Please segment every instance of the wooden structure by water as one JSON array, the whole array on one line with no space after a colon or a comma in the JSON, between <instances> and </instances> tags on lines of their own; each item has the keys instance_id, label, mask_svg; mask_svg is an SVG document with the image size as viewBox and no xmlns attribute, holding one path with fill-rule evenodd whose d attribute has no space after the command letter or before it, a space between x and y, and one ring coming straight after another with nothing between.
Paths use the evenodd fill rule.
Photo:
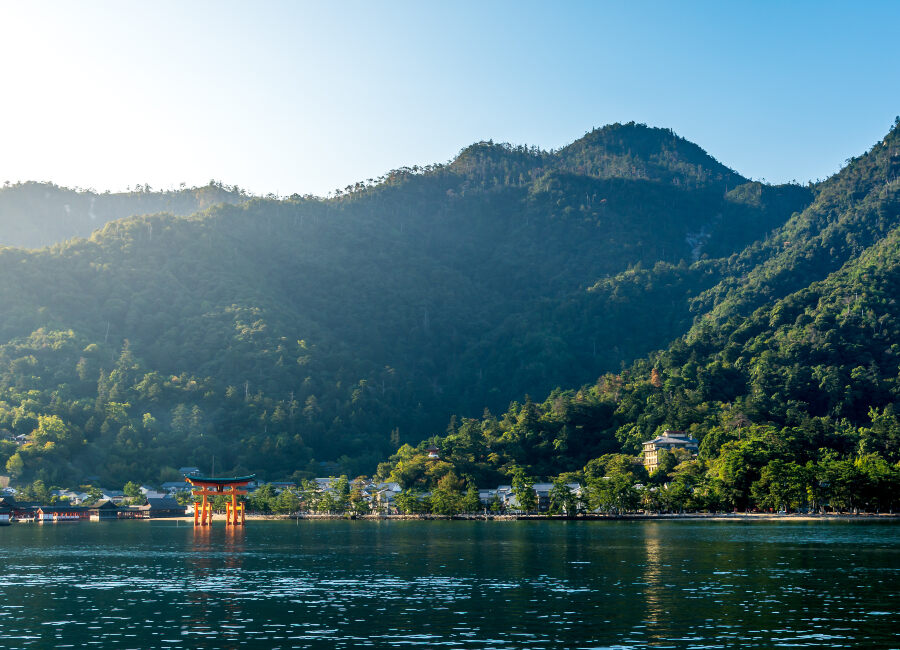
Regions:
<instances>
[{"instance_id":1,"label":"wooden structure by water","mask_svg":"<svg viewBox=\"0 0 900 650\"><path fill-rule=\"evenodd\" d=\"M245 522L244 503L238 501L237 496L246 495L248 491L237 489L248 484L254 479L255 475L239 477L221 478L194 476L185 476L186 480L194 487L192 495L202 497L201 503L194 505L194 526L207 526L211 524L213 512L208 497L230 496L230 501L226 501L226 526L243 526Z\"/></svg>"}]
</instances>

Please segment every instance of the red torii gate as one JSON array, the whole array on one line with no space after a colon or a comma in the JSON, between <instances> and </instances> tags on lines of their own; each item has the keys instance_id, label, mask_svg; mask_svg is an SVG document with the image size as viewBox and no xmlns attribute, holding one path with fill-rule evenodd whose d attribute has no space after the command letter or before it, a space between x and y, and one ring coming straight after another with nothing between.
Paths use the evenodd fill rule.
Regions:
<instances>
[{"instance_id":1,"label":"red torii gate","mask_svg":"<svg viewBox=\"0 0 900 650\"><path fill-rule=\"evenodd\" d=\"M186 476L186 480L194 487L192 496L202 496L199 511L196 502L194 508L194 526L206 526L212 524L212 508L207 498L223 495L231 497L230 502L226 502L226 526L241 526L245 524L244 504L237 501L237 496L247 494L247 490L238 490L237 488L248 484L255 478L255 474L249 476L225 478Z\"/></svg>"}]
</instances>

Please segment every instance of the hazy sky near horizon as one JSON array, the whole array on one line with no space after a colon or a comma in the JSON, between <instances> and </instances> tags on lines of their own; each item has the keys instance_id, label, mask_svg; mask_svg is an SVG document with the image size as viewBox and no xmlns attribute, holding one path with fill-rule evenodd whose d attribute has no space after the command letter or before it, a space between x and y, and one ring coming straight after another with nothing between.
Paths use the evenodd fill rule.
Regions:
<instances>
[{"instance_id":1,"label":"hazy sky near horizon","mask_svg":"<svg viewBox=\"0 0 900 650\"><path fill-rule=\"evenodd\" d=\"M821 179L840 169L845 158L860 154L888 131L900 109L900 2L445 2L75 2L0 3L0 182L32 180L115 191L140 183L162 188L202 184L213 178L262 194L320 194L407 165L446 162L468 144L482 139L557 148L606 123L634 121L671 128L745 176L777 182Z\"/></svg>"}]
</instances>

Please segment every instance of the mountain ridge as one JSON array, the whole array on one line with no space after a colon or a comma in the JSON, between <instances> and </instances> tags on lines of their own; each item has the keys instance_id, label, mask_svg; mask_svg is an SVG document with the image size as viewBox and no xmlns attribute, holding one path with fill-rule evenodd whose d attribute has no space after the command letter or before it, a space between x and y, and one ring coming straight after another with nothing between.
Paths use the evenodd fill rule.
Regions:
<instances>
[{"instance_id":1,"label":"mountain ridge","mask_svg":"<svg viewBox=\"0 0 900 650\"><path fill-rule=\"evenodd\" d=\"M739 185L724 191L729 172L710 158L703 159L715 173L660 155L684 180L592 176L531 165L543 154L490 145L474 149L471 167L401 171L324 201L306 196L279 200L252 198L237 205L218 205L192 216L145 215L110 222L90 237L39 251L0 250L0 296L10 307L0 320L0 429L30 434L41 417L60 417L71 435L56 449L4 450L6 463L18 453L17 478L56 480L76 476L87 463L104 466L111 481L138 474L150 480L215 454L223 466L277 476L314 473L320 460L337 460L348 473L370 470L399 441L417 442L439 429L451 413L478 414L486 406L498 409L524 393L544 394L559 385L578 385L662 346L684 331L683 304L696 293L693 278L710 284L721 265L703 257L736 254L804 207L811 192L795 186ZM683 293L680 299L633 284L633 278L651 278L660 263ZM629 272L633 288L627 298L616 278ZM668 131L654 130L649 140L676 137ZM534 173L523 174L521 157ZM669 306L653 303L661 295Z\"/></svg>"},{"instance_id":2,"label":"mountain ridge","mask_svg":"<svg viewBox=\"0 0 900 650\"><path fill-rule=\"evenodd\" d=\"M813 505L817 507L831 498L842 507L880 508L890 501L900 465L900 385L896 371L900 349L900 313L896 297L900 284L900 206L895 193L899 188L900 150L894 148L900 129L900 119L887 137L820 187L815 200L766 240L735 257L677 266L661 263L649 270L634 269L594 285L593 292L613 296L634 281L653 297L677 290L694 310L704 293L708 311L694 311L693 325L666 347L578 389L555 390L542 402L514 402L503 415L452 421L447 434L429 439L441 449L440 469L423 464L424 445L402 447L379 468L378 477L395 479L411 490L439 486L446 476L469 477L479 484L526 475L587 483L593 499L610 506L639 498L631 485L649 481L660 494L644 494L644 498L700 509ZM701 442L699 459L669 455L658 473L648 476L630 458L646 440L668 429L685 431ZM816 266L814 256L786 254L778 244L789 237L800 251L821 249L822 241L849 240L843 256ZM800 279L775 287L761 299L759 285L747 282L746 268L776 279L801 270ZM717 303L696 279L704 273L712 286L725 286ZM796 223L820 223L820 228L798 229ZM656 281L664 285L662 294L649 287ZM621 491L619 496L606 494L606 486ZM686 304L678 303L683 323ZM606 473L609 484L595 482ZM728 278L729 267L741 275Z\"/></svg>"},{"instance_id":3,"label":"mountain ridge","mask_svg":"<svg viewBox=\"0 0 900 650\"><path fill-rule=\"evenodd\" d=\"M146 185L132 191L115 193L62 187L54 184L28 181L0 186L0 245L27 248L39 248L63 242L74 237L89 237L94 230L101 228L108 222L134 215L167 211L184 217L218 203L240 203L250 197L237 187L228 188L213 180L207 186L165 191L153 191Z\"/></svg>"}]
</instances>

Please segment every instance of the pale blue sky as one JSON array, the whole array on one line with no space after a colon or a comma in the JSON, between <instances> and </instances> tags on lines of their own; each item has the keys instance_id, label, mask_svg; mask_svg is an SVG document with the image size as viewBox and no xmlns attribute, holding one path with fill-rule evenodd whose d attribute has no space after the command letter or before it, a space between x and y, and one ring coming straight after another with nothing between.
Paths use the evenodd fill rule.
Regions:
<instances>
[{"instance_id":1,"label":"pale blue sky","mask_svg":"<svg viewBox=\"0 0 900 650\"><path fill-rule=\"evenodd\" d=\"M260 193L322 193L400 166L447 161L470 142L486 139L553 148L565 145L597 125L630 120L671 128L746 176L775 182L824 178L886 133L900 109L900 2L362 2L5 2L0 8L0 180L49 180L65 185L117 190L142 182L161 188L204 183L212 177Z\"/></svg>"}]
</instances>

